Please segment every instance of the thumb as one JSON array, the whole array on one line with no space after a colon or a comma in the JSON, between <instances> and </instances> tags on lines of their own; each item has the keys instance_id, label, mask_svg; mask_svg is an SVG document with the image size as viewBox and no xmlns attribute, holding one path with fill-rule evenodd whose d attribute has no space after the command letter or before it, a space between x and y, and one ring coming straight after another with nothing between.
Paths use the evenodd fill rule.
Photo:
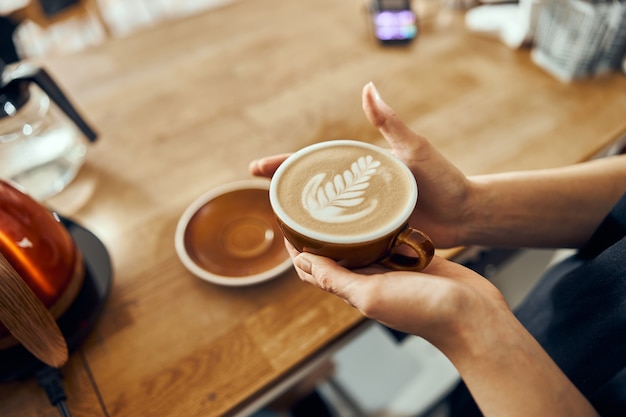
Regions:
<instances>
[{"instance_id":1,"label":"thumb","mask_svg":"<svg viewBox=\"0 0 626 417\"><path fill-rule=\"evenodd\" d=\"M382 100L374 84L371 81L364 86L362 93L362 104L363 110L370 123L379 130L386 140L391 146L395 154L400 157L405 156L409 157L422 147L428 143L427 139L413 132L399 117L391 107Z\"/></svg>"}]
</instances>

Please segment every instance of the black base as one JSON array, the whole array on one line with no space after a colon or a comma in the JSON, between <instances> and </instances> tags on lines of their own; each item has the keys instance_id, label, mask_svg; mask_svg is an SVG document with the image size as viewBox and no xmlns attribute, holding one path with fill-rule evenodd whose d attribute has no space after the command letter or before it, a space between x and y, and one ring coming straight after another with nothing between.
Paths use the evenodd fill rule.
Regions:
<instances>
[{"instance_id":1,"label":"black base","mask_svg":"<svg viewBox=\"0 0 626 417\"><path fill-rule=\"evenodd\" d=\"M103 244L93 233L69 219L60 218L82 253L85 272L84 282L75 300L68 309L57 321L60 329L65 338L70 352L76 349L92 330L101 312L111 287L113 274L111 261L108 252ZM8 349L0 350L0 382L6 382L31 378L35 373L46 365L20 345Z\"/></svg>"}]
</instances>

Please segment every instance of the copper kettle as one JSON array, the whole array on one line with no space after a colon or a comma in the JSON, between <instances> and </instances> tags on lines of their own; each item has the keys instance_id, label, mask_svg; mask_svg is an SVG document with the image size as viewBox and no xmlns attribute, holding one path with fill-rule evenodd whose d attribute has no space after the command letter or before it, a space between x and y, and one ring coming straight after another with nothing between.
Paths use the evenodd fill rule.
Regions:
<instances>
[{"instance_id":1,"label":"copper kettle","mask_svg":"<svg viewBox=\"0 0 626 417\"><path fill-rule=\"evenodd\" d=\"M21 344L41 361L56 367L63 365L68 359L67 345L55 320L70 307L77 295L85 278L81 252L57 215L49 210L27 194L16 184L0 179L0 350Z\"/></svg>"}]
</instances>

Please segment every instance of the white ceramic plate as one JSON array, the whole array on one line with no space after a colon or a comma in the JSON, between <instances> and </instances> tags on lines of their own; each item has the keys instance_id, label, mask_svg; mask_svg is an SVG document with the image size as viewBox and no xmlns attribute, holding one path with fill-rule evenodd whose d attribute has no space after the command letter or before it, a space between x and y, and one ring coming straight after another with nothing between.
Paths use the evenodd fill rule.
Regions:
<instances>
[{"instance_id":1,"label":"white ceramic plate","mask_svg":"<svg viewBox=\"0 0 626 417\"><path fill-rule=\"evenodd\" d=\"M291 268L292 264L284 245L283 237L269 203L269 180L259 179L252 179L225 184L209 191L197 198L183 213L177 225L175 236L175 246L178 256L185 267L196 276L212 283L229 286L239 286L256 284L276 277Z\"/></svg>"}]
</instances>

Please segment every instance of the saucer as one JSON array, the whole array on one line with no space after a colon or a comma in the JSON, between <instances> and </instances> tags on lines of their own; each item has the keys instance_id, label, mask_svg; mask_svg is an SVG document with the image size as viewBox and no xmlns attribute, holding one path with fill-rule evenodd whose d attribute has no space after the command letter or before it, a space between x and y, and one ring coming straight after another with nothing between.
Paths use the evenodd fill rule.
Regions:
<instances>
[{"instance_id":1,"label":"saucer","mask_svg":"<svg viewBox=\"0 0 626 417\"><path fill-rule=\"evenodd\" d=\"M292 264L283 242L283 236L271 208L269 198L269 181L262 179L252 179L225 184L209 191L197 198L183 213L177 225L175 236L175 249L183 265L197 277L213 283L229 286L241 286L259 283L276 277L290 268Z\"/></svg>"}]
</instances>

